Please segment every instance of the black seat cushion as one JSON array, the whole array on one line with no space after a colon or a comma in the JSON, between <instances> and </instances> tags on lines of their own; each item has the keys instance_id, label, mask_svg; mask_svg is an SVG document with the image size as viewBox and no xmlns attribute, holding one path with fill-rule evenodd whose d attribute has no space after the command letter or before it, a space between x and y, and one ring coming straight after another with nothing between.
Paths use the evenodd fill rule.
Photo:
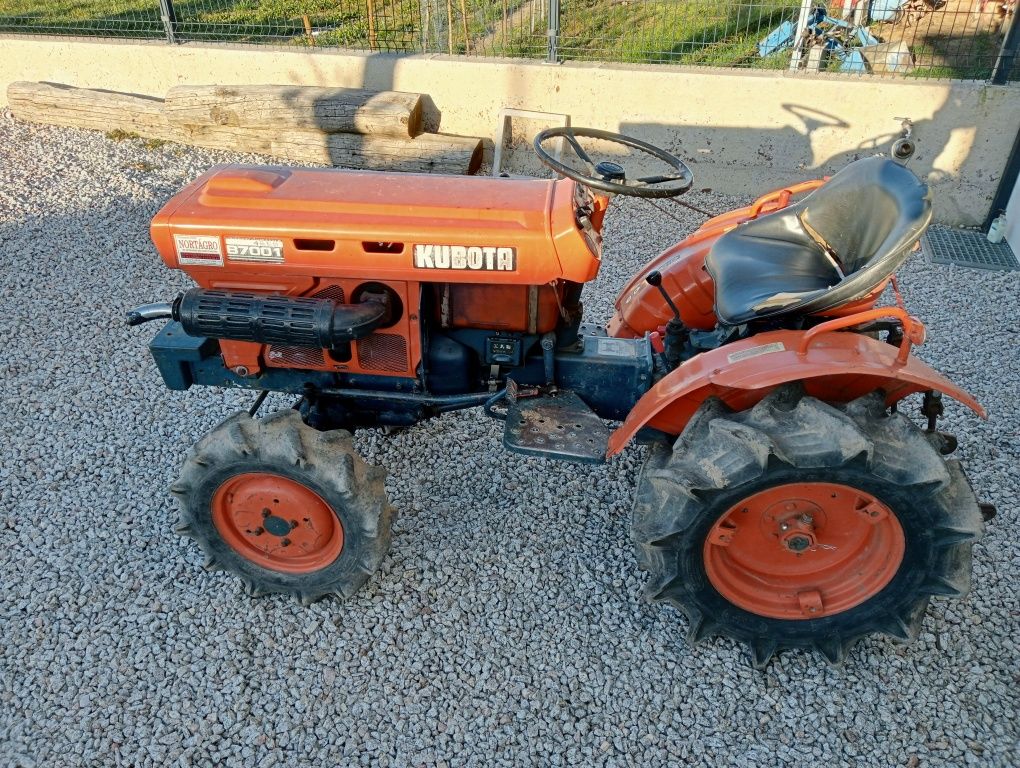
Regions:
<instances>
[{"instance_id":1,"label":"black seat cushion","mask_svg":"<svg viewBox=\"0 0 1020 768\"><path fill-rule=\"evenodd\" d=\"M806 198L780 211L743 223L718 239L706 258L706 268L715 282L715 310L721 325L734 325L785 314L823 311L864 297L897 269L931 220L931 204L927 186L903 166L887 158L875 157L852 162Z\"/></svg>"}]
</instances>

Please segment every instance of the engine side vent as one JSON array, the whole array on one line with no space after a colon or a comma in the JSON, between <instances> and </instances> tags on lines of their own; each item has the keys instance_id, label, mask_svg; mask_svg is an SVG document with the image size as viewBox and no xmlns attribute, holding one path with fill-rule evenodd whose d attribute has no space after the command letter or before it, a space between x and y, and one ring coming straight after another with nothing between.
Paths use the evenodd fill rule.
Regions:
<instances>
[{"instance_id":1,"label":"engine side vent","mask_svg":"<svg viewBox=\"0 0 1020 768\"><path fill-rule=\"evenodd\" d=\"M327 299L337 303L344 303L345 294L343 288L339 285L327 285L309 296L312 298L321 299Z\"/></svg>"},{"instance_id":2,"label":"engine side vent","mask_svg":"<svg viewBox=\"0 0 1020 768\"><path fill-rule=\"evenodd\" d=\"M373 333L357 343L358 361L361 368L371 370L398 372L404 372L408 369L407 348L407 342L403 336L396 334Z\"/></svg>"},{"instance_id":3,"label":"engine side vent","mask_svg":"<svg viewBox=\"0 0 1020 768\"><path fill-rule=\"evenodd\" d=\"M324 363L323 349L286 346L270 346L267 352L268 364L272 367L299 368L321 367Z\"/></svg>"}]
</instances>

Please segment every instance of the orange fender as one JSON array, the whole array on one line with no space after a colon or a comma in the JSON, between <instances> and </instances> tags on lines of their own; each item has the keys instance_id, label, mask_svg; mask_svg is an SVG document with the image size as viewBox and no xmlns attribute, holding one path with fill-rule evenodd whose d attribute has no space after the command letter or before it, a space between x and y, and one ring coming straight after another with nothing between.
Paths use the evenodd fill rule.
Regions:
<instances>
[{"instance_id":1,"label":"orange fender","mask_svg":"<svg viewBox=\"0 0 1020 768\"><path fill-rule=\"evenodd\" d=\"M608 457L620 453L641 428L648 427L677 436L705 400L716 396L735 411L751 408L779 385L802 381L809 395L831 402L847 402L879 389L885 392L888 406L914 393L934 389L967 405L983 419L987 412L973 397L909 353L909 344L923 341L923 326L911 317L904 322L907 337L901 349L863 334L830 330L853 322L853 318L839 318L806 331L783 330L764 333L700 354L689 360L660 380L639 400L622 425L609 438ZM886 307L869 313L897 316L903 311Z\"/></svg>"}]
</instances>

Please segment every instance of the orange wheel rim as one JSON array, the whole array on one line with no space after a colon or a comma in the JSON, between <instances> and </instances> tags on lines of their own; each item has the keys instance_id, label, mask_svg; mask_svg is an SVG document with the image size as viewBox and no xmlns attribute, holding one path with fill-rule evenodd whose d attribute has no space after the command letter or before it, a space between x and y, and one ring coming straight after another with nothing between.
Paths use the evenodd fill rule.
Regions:
<instances>
[{"instance_id":1,"label":"orange wheel rim","mask_svg":"<svg viewBox=\"0 0 1020 768\"><path fill-rule=\"evenodd\" d=\"M212 520L218 532L230 547L244 558L266 569L290 573L306 573L318 570L334 562L344 547L343 527L333 510L317 493L301 483L279 475L264 473L244 473L230 478L217 489L212 500Z\"/></svg>"},{"instance_id":2,"label":"orange wheel rim","mask_svg":"<svg viewBox=\"0 0 1020 768\"><path fill-rule=\"evenodd\" d=\"M880 592L894 577L902 561L905 545L902 527L889 507L867 492L841 484L818 482L784 484L757 492L731 507L712 527L703 545L705 570L713 587L728 601L754 614L779 619L802 619L829 616L853 608Z\"/></svg>"}]
</instances>

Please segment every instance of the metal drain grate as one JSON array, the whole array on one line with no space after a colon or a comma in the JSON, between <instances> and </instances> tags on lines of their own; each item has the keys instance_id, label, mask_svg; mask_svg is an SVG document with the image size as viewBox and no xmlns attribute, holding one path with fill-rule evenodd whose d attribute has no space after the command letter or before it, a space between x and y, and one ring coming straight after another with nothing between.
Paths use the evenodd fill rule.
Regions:
<instances>
[{"instance_id":1,"label":"metal drain grate","mask_svg":"<svg viewBox=\"0 0 1020 768\"><path fill-rule=\"evenodd\" d=\"M977 269L1010 271L1020 269L1020 265L1008 244L1004 241L997 244L990 243L982 232L970 230L962 230L944 226L931 226L921 238L922 248L929 256L933 263L950 264Z\"/></svg>"}]
</instances>

